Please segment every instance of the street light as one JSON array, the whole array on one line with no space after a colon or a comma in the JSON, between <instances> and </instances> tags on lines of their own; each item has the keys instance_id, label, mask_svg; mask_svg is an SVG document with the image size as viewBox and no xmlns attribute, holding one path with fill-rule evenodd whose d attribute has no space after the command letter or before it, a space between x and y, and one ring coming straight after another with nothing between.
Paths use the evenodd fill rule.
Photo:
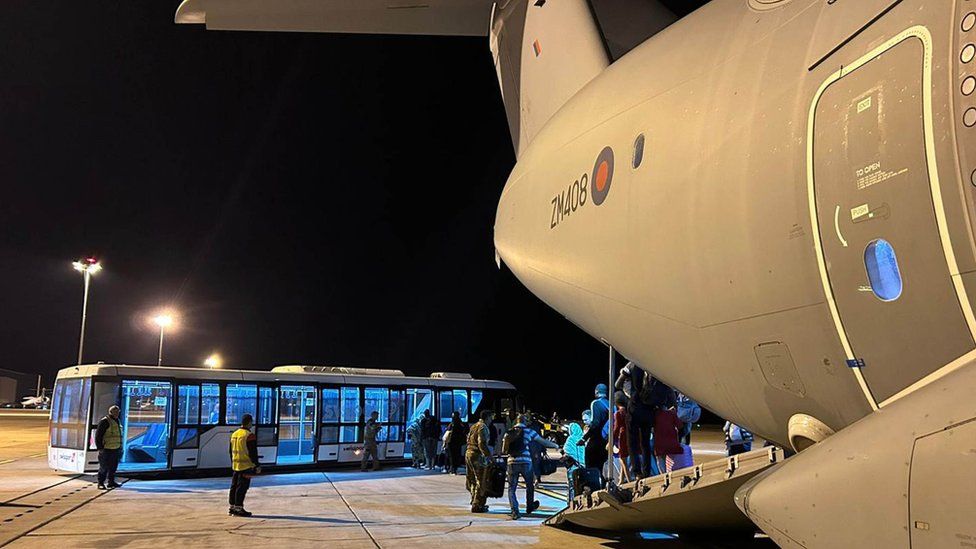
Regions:
<instances>
[{"instance_id":1,"label":"street light","mask_svg":"<svg viewBox=\"0 0 976 549\"><path fill-rule=\"evenodd\" d=\"M222 360L219 354L215 353L206 358L204 365L212 369L219 369L222 365Z\"/></svg>"},{"instance_id":2,"label":"street light","mask_svg":"<svg viewBox=\"0 0 976 549\"><path fill-rule=\"evenodd\" d=\"M161 367L162 361L162 353L165 329L173 324L174 320L172 315L168 313L162 313L152 318L152 320L160 329L158 360L157 365Z\"/></svg>"},{"instance_id":3,"label":"street light","mask_svg":"<svg viewBox=\"0 0 976 549\"><path fill-rule=\"evenodd\" d=\"M82 315L81 330L77 362L80 366L82 362L84 341L90 280L91 276L97 273L101 270L101 266L97 259L93 257L88 257L73 262L74 269L82 273L84 278L84 294Z\"/></svg>"}]
</instances>

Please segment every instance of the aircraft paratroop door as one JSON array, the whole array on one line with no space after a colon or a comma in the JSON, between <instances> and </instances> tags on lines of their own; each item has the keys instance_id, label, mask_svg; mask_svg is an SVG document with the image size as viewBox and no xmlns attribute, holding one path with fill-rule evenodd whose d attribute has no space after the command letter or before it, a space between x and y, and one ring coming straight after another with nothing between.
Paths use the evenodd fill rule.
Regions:
<instances>
[{"instance_id":1,"label":"aircraft paratroop door","mask_svg":"<svg viewBox=\"0 0 976 549\"><path fill-rule=\"evenodd\" d=\"M939 192L926 152L927 136L931 136L931 113L926 105L930 64L929 36L923 29L906 33L829 79L814 104L812 128L812 186L824 264L830 287L825 289L836 305L835 316L840 336L849 343L849 364L859 366L867 387L879 403L969 351L974 344L950 271L938 218L941 201L933 201L933 193Z\"/></svg>"}]
</instances>

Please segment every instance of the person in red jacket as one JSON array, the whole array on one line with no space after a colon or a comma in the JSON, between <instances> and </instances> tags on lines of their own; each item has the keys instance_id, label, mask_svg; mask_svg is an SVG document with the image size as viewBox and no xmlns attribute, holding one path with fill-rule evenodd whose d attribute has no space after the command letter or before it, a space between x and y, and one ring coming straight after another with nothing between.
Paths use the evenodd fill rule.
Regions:
<instances>
[{"instance_id":1,"label":"person in red jacket","mask_svg":"<svg viewBox=\"0 0 976 549\"><path fill-rule=\"evenodd\" d=\"M667 471L666 461L667 455L682 455L683 451L679 439L679 434L684 424L678 418L674 407L657 409L655 413L654 428L654 453L660 470L662 474Z\"/></svg>"},{"instance_id":2,"label":"person in red jacket","mask_svg":"<svg viewBox=\"0 0 976 549\"><path fill-rule=\"evenodd\" d=\"M614 426L612 439L617 447L617 452L620 459L620 475L618 481L619 485L630 481L631 477L629 469L629 458L630 454L629 447L628 425L630 420L627 410L627 397L623 391L617 391L614 396L616 408L613 425Z\"/></svg>"}]
</instances>

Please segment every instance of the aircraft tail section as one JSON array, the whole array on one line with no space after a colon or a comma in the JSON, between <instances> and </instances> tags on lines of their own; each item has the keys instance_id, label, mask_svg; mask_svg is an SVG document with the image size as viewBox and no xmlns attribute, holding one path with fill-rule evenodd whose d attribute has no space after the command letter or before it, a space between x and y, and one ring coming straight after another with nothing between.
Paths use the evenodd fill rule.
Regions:
<instances>
[{"instance_id":1,"label":"aircraft tail section","mask_svg":"<svg viewBox=\"0 0 976 549\"><path fill-rule=\"evenodd\" d=\"M508 0L497 3L493 11L490 34L491 48L507 114L515 150L519 155L556 111L589 81L610 65L610 55L588 0Z\"/></svg>"}]
</instances>

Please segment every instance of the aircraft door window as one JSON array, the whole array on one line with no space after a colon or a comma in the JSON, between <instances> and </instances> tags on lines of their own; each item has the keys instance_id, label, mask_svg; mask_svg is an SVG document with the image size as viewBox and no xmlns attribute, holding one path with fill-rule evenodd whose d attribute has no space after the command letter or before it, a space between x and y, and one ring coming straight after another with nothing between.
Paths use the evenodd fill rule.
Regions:
<instances>
[{"instance_id":1,"label":"aircraft door window","mask_svg":"<svg viewBox=\"0 0 976 549\"><path fill-rule=\"evenodd\" d=\"M895 301L902 295L903 284L895 252L890 243L883 239L877 239L868 244L865 250L864 259L867 273L873 293L883 301Z\"/></svg>"}]
</instances>

